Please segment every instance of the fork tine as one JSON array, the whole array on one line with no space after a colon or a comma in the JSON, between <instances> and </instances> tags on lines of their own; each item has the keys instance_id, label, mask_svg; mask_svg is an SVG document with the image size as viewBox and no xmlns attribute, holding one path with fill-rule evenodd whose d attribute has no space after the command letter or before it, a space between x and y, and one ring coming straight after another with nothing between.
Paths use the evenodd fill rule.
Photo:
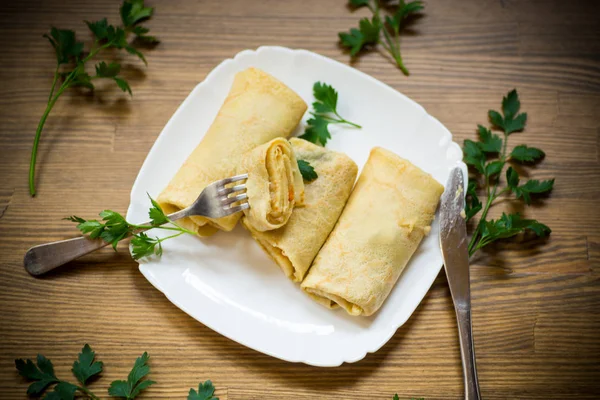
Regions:
<instances>
[{"instance_id":1,"label":"fork tine","mask_svg":"<svg viewBox=\"0 0 600 400\"><path fill-rule=\"evenodd\" d=\"M248 195L245 193L235 196L231 197L223 197L221 201L222 205L228 205L239 201L244 200L248 198Z\"/></svg>"},{"instance_id":2,"label":"fork tine","mask_svg":"<svg viewBox=\"0 0 600 400\"><path fill-rule=\"evenodd\" d=\"M227 184L239 181L244 180L248 178L248 174L242 174L231 177L223 179L217 182L221 186L223 186Z\"/></svg>"},{"instance_id":3,"label":"fork tine","mask_svg":"<svg viewBox=\"0 0 600 400\"><path fill-rule=\"evenodd\" d=\"M225 209L225 213L228 215L244 210L251 208L247 202L238 206L230 207Z\"/></svg>"},{"instance_id":4,"label":"fork tine","mask_svg":"<svg viewBox=\"0 0 600 400\"><path fill-rule=\"evenodd\" d=\"M241 191L246 189L246 185L245 184L242 184L231 187L223 187L218 189L218 194L221 195L228 195L234 192L236 192Z\"/></svg>"}]
</instances>

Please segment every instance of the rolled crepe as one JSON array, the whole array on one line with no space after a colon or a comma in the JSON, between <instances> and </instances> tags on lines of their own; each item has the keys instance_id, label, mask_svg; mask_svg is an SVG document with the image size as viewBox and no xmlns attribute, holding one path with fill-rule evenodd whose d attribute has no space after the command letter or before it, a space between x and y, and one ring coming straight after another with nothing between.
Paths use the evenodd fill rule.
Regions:
<instances>
[{"instance_id":1,"label":"rolled crepe","mask_svg":"<svg viewBox=\"0 0 600 400\"><path fill-rule=\"evenodd\" d=\"M358 169L355 163L346 155L323 148L301 139L293 138L289 140L297 159L309 162L318 175L317 179L305 185L305 193L304 206L295 208L287 223L282 227L276 230L261 232L253 228L247 217L243 218L242 222L263 249L280 267L287 276L294 281L301 282L316 255L334 226L344 207L349 196L356 178Z\"/></svg>"},{"instance_id":2,"label":"rolled crepe","mask_svg":"<svg viewBox=\"0 0 600 400\"><path fill-rule=\"evenodd\" d=\"M336 226L314 261L308 274L301 286L310 296L327 307L341 306L351 315L372 315L380 308L424 236L428 232L444 187L431 176L409 162L382 148L374 148Z\"/></svg>"},{"instance_id":3,"label":"rolled crepe","mask_svg":"<svg viewBox=\"0 0 600 400\"><path fill-rule=\"evenodd\" d=\"M294 92L282 83L266 73L255 68L250 68L236 74L230 91L214 121L202 139L157 199L162 208L168 213L174 212L191 205L206 186L214 181L234 175L243 155L256 147L277 137L286 137L290 135L299 122L307 108L306 103ZM227 231L231 231L242 215L238 213L227 217L216 219L195 216L177 222L203 236L213 234L217 228Z\"/></svg>"},{"instance_id":4,"label":"rolled crepe","mask_svg":"<svg viewBox=\"0 0 600 400\"><path fill-rule=\"evenodd\" d=\"M277 138L256 148L245 156L240 167L240 173L247 172L249 177L246 182L248 201L250 208L244 211L247 223L252 226L254 230L262 232L279 228L288 222L295 205L301 205L304 200L304 184L294 153L290 144L286 139Z\"/></svg>"}]
</instances>

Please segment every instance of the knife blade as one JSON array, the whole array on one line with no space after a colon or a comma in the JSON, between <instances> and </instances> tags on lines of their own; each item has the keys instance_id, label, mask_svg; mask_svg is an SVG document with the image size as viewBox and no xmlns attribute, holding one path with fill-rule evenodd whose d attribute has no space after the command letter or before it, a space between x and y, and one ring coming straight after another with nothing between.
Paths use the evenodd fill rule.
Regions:
<instances>
[{"instance_id":1,"label":"knife blade","mask_svg":"<svg viewBox=\"0 0 600 400\"><path fill-rule=\"evenodd\" d=\"M440 230L439 239L447 278L457 317L458 329L466 400L480 400L480 395L476 366L472 332L470 286L468 243L464 210L465 204L465 184L461 167L456 167L451 172L441 199L440 212Z\"/></svg>"}]
</instances>

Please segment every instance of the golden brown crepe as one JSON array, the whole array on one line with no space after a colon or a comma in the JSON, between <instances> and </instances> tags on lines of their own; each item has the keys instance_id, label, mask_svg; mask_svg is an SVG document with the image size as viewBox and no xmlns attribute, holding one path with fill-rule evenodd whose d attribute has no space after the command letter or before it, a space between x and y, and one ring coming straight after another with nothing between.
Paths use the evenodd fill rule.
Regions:
<instances>
[{"instance_id":1,"label":"golden brown crepe","mask_svg":"<svg viewBox=\"0 0 600 400\"><path fill-rule=\"evenodd\" d=\"M254 148L275 138L289 136L298 124L307 108L306 103L294 92L282 83L263 71L255 68L250 68L236 74L232 87L218 114L203 138L158 198L158 202L167 213L175 212L192 204L203 189L212 182L234 175L243 155ZM178 221L178 223L205 236L214 233L218 228L227 231L232 230L241 216L241 212L233 215L215 220L197 216Z\"/></svg>"},{"instance_id":2,"label":"golden brown crepe","mask_svg":"<svg viewBox=\"0 0 600 400\"><path fill-rule=\"evenodd\" d=\"M244 211L247 223L255 230L262 232L282 227L289 219L295 206L304 203L304 185L302 176L299 170L296 158L289 142L283 138L277 138L256 148L245 155L240 167L239 173L248 173L248 178L246 182L248 201L250 208Z\"/></svg>"},{"instance_id":3,"label":"golden brown crepe","mask_svg":"<svg viewBox=\"0 0 600 400\"><path fill-rule=\"evenodd\" d=\"M423 238L429 231L440 197L444 189L434 178L409 162L382 148L374 147L340 218L333 231L315 259L309 272L302 284L302 289L320 303L332 308L339 305L352 315L371 315L377 311L391 291L401 273Z\"/></svg>"},{"instance_id":4,"label":"golden brown crepe","mask_svg":"<svg viewBox=\"0 0 600 400\"><path fill-rule=\"evenodd\" d=\"M309 183L305 183L305 193L304 206L295 208L286 225L276 230L259 232L250 225L246 217L242 219L243 224L266 252L281 268L290 279L298 282L302 280L316 255L334 226L344 207L354 184L358 169L355 163L346 155L323 148L301 139L293 138L289 140L297 159L309 162L318 175L317 179Z\"/></svg>"}]
</instances>

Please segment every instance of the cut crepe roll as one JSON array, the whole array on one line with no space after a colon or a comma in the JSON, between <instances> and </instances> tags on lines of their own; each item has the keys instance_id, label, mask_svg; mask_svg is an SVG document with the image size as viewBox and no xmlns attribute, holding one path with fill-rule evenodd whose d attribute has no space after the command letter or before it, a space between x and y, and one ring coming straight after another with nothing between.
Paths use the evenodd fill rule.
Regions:
<instances>
[{"instance_id":1,"label":"cut crepe roll","mask_svg":"<svg viewBox=\"0 0 600 400\"><path fill-rule=\"evenodd\" d=\"M301 287L316 301L331 308L339 305L352 315L371 315L379 309L387 297L424 236L429 232L440 197L444 189L434 178L409 162L382 148L374 148L364 168L337 224L315 259L312 266Z\"/></svg>"},{"instance_id":2,"label":"cut crepe roll","mask_svg":"<svg viewBox=\"0 0 600 400\"><path fill-rule=\"evenodd\" d=\"M282 83L263 71L252 67L236 74L230 91L215 119L205 135L167 186L159 196L157 200L166 213L171 213L187 207L193 203L204 188L212 182L234 175L243 155L254 148L275 138L289 136L298 124L307 108L306 103L294 92ZM211 219L199 216L192 216L177 223L204 236L214 233L218 228L227 231L232 230L241 216L241 212L219 219Z\"/></svg>"},{"instance_id":3,"label":"cut crepe roll","mask_svg":"<svg viewBox=\"0 0 600 400\"><path fill-rule=\"evenodd\" d=\"M263 232L256 230L249 222L249 218L244 217L242 221L244 225L264 250L280 267L287 276L294 281L301 282L316 255L334 226L344 207L349 196L356 178L358 169L356 165L349 157L344 154L328 150L301 139L293 138L289 140L297 159L309 162L318 175L317 179L309 183L305 183L303 206L295 208L287 223L279 229Z\"/></svg>"},{"instance_id":4,"label":"cut crepe roll","mask_svg":"<svg viewBox=\"0 0 600 400\"><path fill-rule=\"evenodd\" d=\"M286 224L292 213L294 206L303 204L304 198L304 184L294 153L290 144L286 139L277 138L256 148L244 156L239 173L248 173L248 178L246 182L248 201L250 208L244 211L247 223L255 230L261 232L279 228Z\"/></svg>"}]
</instances>

